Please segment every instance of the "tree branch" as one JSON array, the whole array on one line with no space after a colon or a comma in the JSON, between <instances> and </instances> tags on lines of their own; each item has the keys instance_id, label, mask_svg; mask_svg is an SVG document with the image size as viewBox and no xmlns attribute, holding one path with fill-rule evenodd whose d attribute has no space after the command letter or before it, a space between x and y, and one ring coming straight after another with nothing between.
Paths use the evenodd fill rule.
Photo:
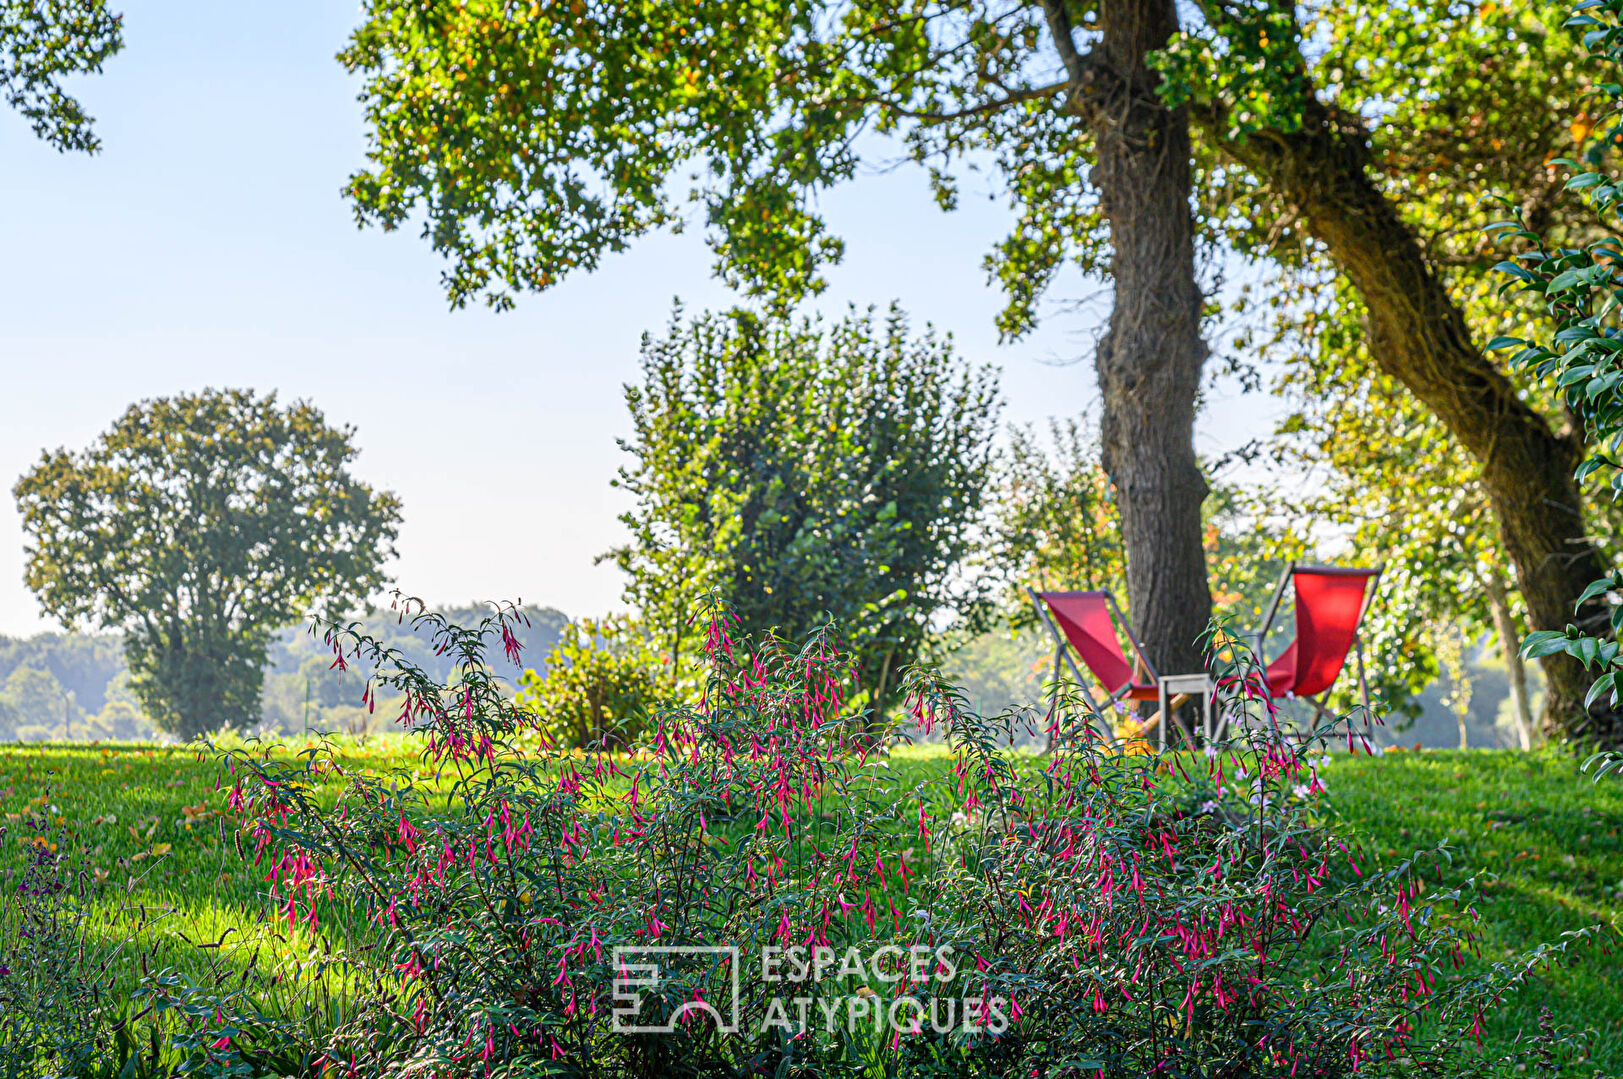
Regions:
<instances>
[{"instance_id":1,"label":"tree branch","mask_svg":"<svg viewBox=\"0 0 1623 1079\"><path fill-rule=\"evenodd\" d=\"M1127 80L1112 70L1096 49L1083 54L1077 49L1073 25L1066 7L1067 0L1040 0L1055 47L1067 73L1067 109L1084 122L1093 123L1104 102L1114 94L1127 88Z\"/></svg>"},{"instance_id":2,"label":"tree branch","mask_svg":"<svg viewBox=\"0 0 1623 1079\"><path fill-rule=\"evenodd\" d=\"M1064 0L1041 0L1042 7L1057 50L1067 72L1069 84L1079 92L1088 80L1088 62L1076 49L1072 24Z\"/></svg>"},{"instance_id":3,"label":"tree branch","mask_svg":"<svg viewBox=\"0 0 1623 1079\"><path fill-rule=\"evenodd\" d=\"M1009 92L1004 96L960 109L949 111L932 111L912 109L893 101L877 97L856 97L836 99L828 103L835 105L875 105L893 114L928 123L950 122L997 111L1020 102L1048 97L1068 89L1071 85L1069 79L1043 86Z\"/></svg>"}]
</instances>

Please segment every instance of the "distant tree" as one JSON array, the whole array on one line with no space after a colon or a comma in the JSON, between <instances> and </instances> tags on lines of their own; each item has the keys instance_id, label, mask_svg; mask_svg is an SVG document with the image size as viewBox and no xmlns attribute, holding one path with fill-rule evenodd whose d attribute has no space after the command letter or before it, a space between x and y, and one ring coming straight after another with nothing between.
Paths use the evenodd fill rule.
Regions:
<instances>
[{"instance_id":1,"label":"distant tree","mask_svg":"<svg viewBox=\"0 0 1623 1079\"><path fill-rule=\"evenodd\" d=\"M610 554L628 575L627 596L677 671L690 656L688 619L699 593L712 589L735 606L748 633L774 631L794 639L832 615L862 663L862 682L880 708L893 696L903 669L917 657L936 616L949 609L966 610L973 597L955 571L972 546L988 483L998 402L994 371L961 364L946 337L910 335L903 314L893 306L884 320L854 311L834 326L736 311L683 321L678 310L664 339L643 339L643 384L626 389L635 435L621 446L635 458L618 480L638 501L624 517L632 542Z\"/></svg>"},{"instance_id":2,"label":"distant tree","mask_svg":"<svg viewBox=\"0 0 1623 1079\"><path fill-rule=\"evenodd\" d=\"M135 404L89 450L48 452L14 487L26 537L26 582L49 612L69 625L84 622L122 628L133 690L157 727L182 737L256 721L267 644L276 629L298 619L318 600L336 608L364 597L381 585L400 517L398 499L356 480L347 469L356 454L352 430L329 427L320 411L304 401L280 408L274 394L209 390Z\"/></svg>"},{"instance_id":3,"label":"distant tree","mask_svg":"<svg viewBox=\"0 0 1623 1079\"><path fill-rule=\"evenodd\" d=\"M62 88L64 76L101 72L104 62L122 49L122 16L109 10L105 0L0 0L0 95L30 123L35 134L61 151L97 152L100 144L92 129L92 120L76 99Z\"/></svg>"},{"instance_id":4,"label":"distant tree","mask_svg":"<svg viewBox=\"0 0 1623 1079\"><path fill-rule=\"evenodd\" d=\"M129 671L123 670L105 687L103 705L98 713L88 718L89 738L130 741L151 739L155 733L151 725L141 710L139 702L130 688Z\"/></svg>"},{"instance_id":5,"label":"distant tree","mask_svg":"<svg viewBox=\"0 0 1623 1079\"><path fill-rule=\"evenodd\" d=\"M1099 442L1082 420L1051 421L1049 446L1028 427L1015 427L999 471L996 541L999 573L1015 588L1014 608L1024 609L1026 585L1042 590L1107 589L1120 593L1125 579L1125 555L1111 483L1102 464Z\"/></svg>"},{"instance_id":6,"label":"distant tree","mask_svg":"<svg viewBox=\"0 0 1623 1079\"><path fill-rule=\"evenodd\" d=\"M117 633L98 634L40 633L28 638L17 639L0 636L0 681L20 666L34 666L50 672L76 699L87 712L98 712L104 705L109 684L125 670L122 641Z\"/></svg>"},{"instance_id":7,"label":"distant tree","mask_svg":"<svg viewBox=\"0 0 1623 1079\"><path fill-rule=\"evenodd\" d=\"M35 741L49 739L62 740L89 735L84 713L70 692L66 690L50 671L38 667L24 666L14 669L0 684L0 708L12 724L15 738Z\"/></svg>"}]
</instances>

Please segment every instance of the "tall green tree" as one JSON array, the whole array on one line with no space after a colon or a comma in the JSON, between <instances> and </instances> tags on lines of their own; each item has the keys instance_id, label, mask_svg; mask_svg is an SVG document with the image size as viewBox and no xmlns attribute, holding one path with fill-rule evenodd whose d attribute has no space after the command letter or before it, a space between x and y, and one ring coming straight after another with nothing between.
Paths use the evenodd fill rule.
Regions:
<instances>
[{"instance_id":1,"label":"tall green tree","mask_svg":"<svg viewBox=\"0 0 1623 1079\"><path fill-rule=\"evenodd\" d=\"M972 548L990 471L998 401L994 372L961 364L946 337L910 334L903 314L893 307L885 318L853 312L834 325L738 310L684 320L679 309L663 338L643 340L643 383L626 389L635 434L621 445L634 459L618 480L637 500L624 517L632 541L611 555L628 575L627 599L641 612L641 622L680 672L696 659L698 646L690 621L699 595L713 590L734 605L747 632L799 638L832 616L861 662L862 683L879 710L894 698L903 670L918 656L938 615L974 611L975 587L955 571Z\"/></svg>"},{"instance_id":2,"label":"tall green tree","mask_svg":"<svg viewBox=\"0 0 1623 1079\"><path fill-rule=\"evenodd\" d=\"M0 95L29 122L35 134L61 151L95 152L100 146L89 117L78 100L64 89L64 78L78 74L99 73L105 62L122 48L122 16L111 11L104 0L0 0Z\"/></svg>"},{"instance_id":3,"label":"tall green tree","mask_svg":"<svg viewBox=\"0 0 1623 1079\"><path fill-rule=\"evenodd\" d=\"M1011 608L1023 615L1027 600L1024 589L1027 585L1042 590L1103 589L1120 592L1125 576L1119 517L1108 475L1101 464L1097 434L1081 419L1051 420L1046 442L1031 427L1013 427L1008 447L999 467L992 559L994 570L1013 586Z\"/></svg>"},{"instance_id":4,"label":"tall green tree","mask_svg":"<svg viewBox=\"0 0 1623 1079\"><path fill-rule=\"evenodd\" d=\"M84 723L84 712L72 693L65 688L50 671L41 667L21 666L10 672L0 683L0 723L11 722L10 733L0 729L0 739L32 740L85 738L90 734Z\"/></svg>"},{"instance_id":5,"label":"tall green tree","mask_svg":"<svg viewBox=\"0 0 1623 1079\"><path fill-rule=\"evenodd\" d=\"M1338 362L1332 391L1375 373L1411 396L1466 458L1493 517L1496 540L1513 572L1531 629L1560 628L1607 561L1597 547L1572 470L1584 453L1582 433L1515 381L1484 349L1494 332L1469 316L1472 300L1494 259L1479 234L1478 198L1507 189L1525 195L1527 212L1550 224L1559 206L1549 164L1584 134L1572 124L1587 86L1573 36L1561 30L1562 9L1525 0L1468 5L1439 0L1404 3L1297 4L1278 0L1199 0L1200 15L1158 59L1168 100L1188 106L1202 165L1203 218L1214 236L1260 258L1318 273L1356 319L1369 364ZM1623 736L1623 717L1601 705L1592 716L1584 703L1589 680L1569 656L1546 657L1545 727L1554 733Z\"/></svg>"},{"instance_id":6,"label":"tall green tree","mask_svg":"<svg viewBox=\"0 0 1623 1079\"><path fill-rule=\"evenodd\" d=\"M1188 115L1160 100L1150 58L1178 32L1175 0L808 0L534 3L371 0L342 61L362 78L372 161L348 185L359 221L393 228L425 216L425 237L450 261L444 282L454 306L479 298L504 308L523 290L544 289L657 229L682 225L687 190L702 209L722 279L755 295L788 300L822 288L822 269L844 253L816 209L818 193L853 177L874 135L899 137L930 173L941 206L955 205L957 172L992 164L1018 217L1012 232L989 254L989 272L1009 295L998 328L1011 338L1031 330L1048 289L1065 265L1114 278L1113 312L1094 359L1104 402L1101 430L1106 466L1120 492L1130 604L1151 653L1169 669L1194 669L1210 605L1201 552L1200 507L1207 491L1192 447L1196 395L1207 350L1201 336L1202 296L1196 278Z\"/></svg>"},{"instance_id":7,"label":"tall green tree","mask_svg":"<svg viewBox=\"0 0 1623 1079\"><path fill-rule=\"evenodd\" d=\"M155 725L182 737L256 721L267 646L275 630L299 619L317 601L340 609L380 587L401 516L397 498L358 481L348 469L357 453L351 429L329 427L320 411L304 401L281 408L274 394L207 390L133 404L97 442L81 452L49 451L13 488L25 529L26 581L48 612L70 626L81 623L121 628L134 691Z\"/></svg>"}]
</instances>

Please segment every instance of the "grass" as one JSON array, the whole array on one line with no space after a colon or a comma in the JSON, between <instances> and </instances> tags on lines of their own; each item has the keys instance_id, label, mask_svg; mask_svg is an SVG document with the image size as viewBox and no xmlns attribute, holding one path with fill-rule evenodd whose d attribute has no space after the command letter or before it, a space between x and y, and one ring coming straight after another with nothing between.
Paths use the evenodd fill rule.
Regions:
<instances>
[{"instance_id":1,"label":"grass","mask_svg":"<svg viewBox=\"0 0 1623 1079\"><path fill-rule=\"evenodd\" d=\"M194 986L225 998L238 993L245 1008L285 1022L309 1044L342 1020L358 974L343 963L331 963L329 942L272 916L263 895L265 870L240 853L215 762L190 750L146 745L81 745L0 746L0 828L0 877L17 864L19 844L45 841L71 844L75 863L94 884L90 915L85 928L99 976L111 979L115 1014L136 1012L149 1002L130 998L143 979L169 972L180 975L174 986ZM399 740L373 740L364 745L345 744L346 762L376 768L408 765L412 759ZM303 1057L297 1054L285 1060L281 1074L302 1074ZM155 1047L147 1051L171 1068L180 1059ZM118 1062L103 1062L106 1075L118 1071ZM49 827L27 827L43 815Z\"/></svg>"},{"instance_id":2,"label":"grass","mask_svg":"<svg viewBox=\"0 0 1623 1079\"><path fill-rule=\"evenodd\" d=\"M1453 853L1453 880L1477 875L1482 894L1483 961L1499 961L1568 930L1599 924L1623 931L1623 782L1592 782L1570 757L1551 751L1529 754L1507 751L1433 751L1389 753L1381 759L1339 757L1329 771L1330 803L1343 825L1375 857L1389 862L1419 848L1446 840ZM1623 981L1616 978L1616 956L1591 948L1578 963L1546 973L1525 992L1510 999L1494 1019L1493 1041L1503 1045L1517 1032L1535 1029L1540 1009L1548 1007L1559 1024L1596 1030L1594 1063L1603 1075L1623 1076Z\"/></svg>"},{"instance_id":3,"label":"grass","mask_svg":"<svg viewBox=\"0 0 1623 1079\"><path fill-rule=\"evenodd\" d=\"M261 894L263 872L239 856L217 784L218 766L188 750L131 745L0 746L0 820L8 829L7 846L39 835L18 832L28 805L43 807L77 847L100 883L97 903L110 935L137 934L141 946L124 957L132 986L143 958L149 970L173 966L194 976L255 950L293 962L317 953L317 941L287 929L269 915ZM1453 877L1478 876L1482 891L1483 960L1492 962L1570 929L1599 923L1623 930L1623 780L1592 784L1568 757L1546 752L1393 752L1380 759L1337 757L1326 773L1330 810L1376 861L1392 861L1446 839L1454 853ZM1614 958L1591 948L1576 964L1548 972L1504 1007L1489 1032L1490 1048L1506 1049L1514 1035L1535 1028L1541 1008L1550 1008L1559 1024L1597 1030L1594 1063L1603 1075L1623 1075L1623 980L1613 976ZM350 762L377 768L414 765L409 745L396 738L346 747ZM927 750L898 754L897 767L908 772L933 767ZM202 949L228 933L232 949Z\"/></svg>"}]
</instances>

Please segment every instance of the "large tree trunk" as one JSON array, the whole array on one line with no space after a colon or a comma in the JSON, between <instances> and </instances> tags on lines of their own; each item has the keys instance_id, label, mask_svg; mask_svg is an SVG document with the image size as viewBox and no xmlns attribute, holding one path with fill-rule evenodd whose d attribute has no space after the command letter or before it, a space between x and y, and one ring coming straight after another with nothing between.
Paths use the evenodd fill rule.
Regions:
<instances>
[{"instance_id":1,"label":"large tree trunk","mask_svg":"<svg viewBox=\"0 0 1623 1079\"><path fill-rule=\"evenodd\" d=\"M1208 490L1193 448L1194 404L1207 351L1200 333L1202 296L1196 282L1191 209L1191 148L1187 110L1166 108L1154 92L1159 78L1144 62L1149 54L1164 47L1178 29L1174 0L1105 0L1100 6L1101 43L1084 59L1076 54L1062 0L1044 0L1044 7L1070 79L1069 103L1092 129L1098 159L1091 175L1112 234L1114 303L1108 329L1097 348L1096 367L1103 397L1102 462L1116 489L1122 521L1130 615L1150 659L1163 675L1202 671L1203 657L1196 640L1209 622L1211 607L1202 539L1201 506Z\"/></svg>"},{"instance_id":2,"label":"large tree trunk","mask_svg":"<svg viewBox=\"0 0 1623 1079\"><path fill-rule=\"evenodd\" d=\"M1370 352L1381 370L1400 382L1432 411L1477 463L1524 598L1531 629L1561 629L1575 619L1574 603L1585 587L1604 572L1602 560L1585 536L1579 492L1572 473L1582 449L1573 435L1557 433L1517 395L1511 383L1473 344L1461 313L1425 260L1415 237L1368 174L1367 136L1354 119L1336 116L1314 101L1296 132L1263 131L1240 140L1227 140L1222 116L1197 112L1204 127L1223 152L1255 172L1292 204L1307 228L1360 293L1367 311ZM1577 662L1562 654L1543 660L1547 687L1542 724L1553 734L1617 741L1623 730L1615 714L1586 715L1581 702L1592 679Z\"/></svg>"}]
</instances>

